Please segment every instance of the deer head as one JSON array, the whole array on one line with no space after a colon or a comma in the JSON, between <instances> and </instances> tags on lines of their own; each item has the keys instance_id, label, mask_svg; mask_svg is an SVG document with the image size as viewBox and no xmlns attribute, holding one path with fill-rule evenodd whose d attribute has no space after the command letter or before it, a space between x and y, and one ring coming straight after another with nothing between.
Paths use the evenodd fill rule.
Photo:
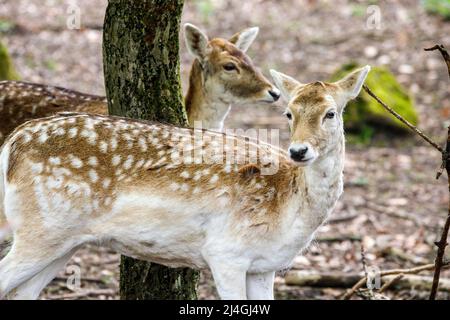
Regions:
<instances>
[{"instance_id":1,"label":"deer head","mask_svg":"<svg viewBox=\"0 0 450 320\"><path fill-rule=\"evenodd\" d=\"M211 40L200 30L191 24L186 24L184 27L186 44L189 51L196 59L197 64L201 68L202 80L205 92L219 100L228 104L244 104L259 102L266 102L271 103L277 101L280 96L279 90L273 86L253 64L252 60L245 53L248 49L258 34L259 29L258 27L246 29L234 35L228 40L220 38L215 38Z\"/></svg>"},{"instance_id":2,"label":"deer head","mask_svg":"<svg viewBox=\"0 0 450 320\"><path fill-rule=\"evenodd\" d=\"M326 156L338 144L342 144L344 131L342 114L348 101L357 97L370 70L370 66L366 66L351 73L341 80L334 83L315 82L307 84L303 84L284 74L271 69L271 73L276 84L280 89L283 96L288 103L285 114L288 119L291 132L291 143L288 151L291 161L300 166L308 166L321 156Z\"/></svg>"}]
</instances>

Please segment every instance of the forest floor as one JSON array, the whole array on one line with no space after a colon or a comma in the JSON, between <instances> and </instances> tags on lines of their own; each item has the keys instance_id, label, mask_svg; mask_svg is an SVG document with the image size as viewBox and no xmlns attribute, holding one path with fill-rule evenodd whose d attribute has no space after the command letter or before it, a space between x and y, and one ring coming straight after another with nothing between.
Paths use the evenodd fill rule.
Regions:
<instances>
[{"instance_id":1,"label":"forest floor","mask_svg":"<svg viewBox=\"0 0 450 320\"><path fill-rule=\"evenodd\" d=\"M446 68L439 54L424 52L423 48L439 43L450 45L450 23L425 12L419 0L378 1L322 0L292 0L278 1L256 0L187 0L182 20L201 26L209 35L227 37L245 27L260 26L260 34L248 53L266 75L270 67L293 76L303 82L326 79L343 64L352 61L373 65L385 65L395 73L399 81L414 97L420 117L420 127L440 143L446 140L446 128L450 123L450 89ZM438 181L434 177L440 165L440 155L416 137L408 136L396 137L389 132L377 132L376 138L368 145L348 145L345 169L345 191L328 224L320 228L316 240L304 254L295 259L292 269L322 272L359 273L363 271L360 244L364 245L366 265L380 269L405 268L433 262L435 255L434 243L438 238L447 211L448 195L445 176ZM24 80L62 86L89 93L104 95L102 69L102 26L107 0L77 0L81 13L81 30L70 30L66 27L68 0L0 0L0 38L9 48L19 73ZM118 299L119 255L102 248L87 246L77 253L62 273L42 294L43 299ZM283 101L274 107L234 107L226 124L230 128L280 128L281 145L287 146L288 128L283 115ZM276 278L276 297L284 299L338 299L346 289L287 286L282 272ZM398 291L389 291L385 294L392 299L425 299L429 294L414 287ZM366 26L368 4L378 3L381 10L381 29L371 29ZM210 274L203 271L199 291L200 299L211 299L217 297ZM181 44L182 78L185 85L192 59ZM70 290L67 286L78 267L81 272L81 288ZM450 293L441 293L439 299L450 299ZM450 278L450 271L444 271L443 277Z\"/></svg>"}]
</instances>

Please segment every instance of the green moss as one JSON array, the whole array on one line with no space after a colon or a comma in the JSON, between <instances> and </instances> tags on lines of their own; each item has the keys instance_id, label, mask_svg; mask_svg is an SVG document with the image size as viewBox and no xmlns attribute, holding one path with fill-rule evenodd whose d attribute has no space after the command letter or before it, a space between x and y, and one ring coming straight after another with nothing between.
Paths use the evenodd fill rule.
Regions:
<instances>
[{"instance_id":1,"label":"green moss","mask_svg":"<svg viewBox=\"0 0 450 320\"><path fill-rule=\"evenodd\" d=\"M391 115L384 109L371 97L363 90L359 97L347 105L344 115L345 128L351 131L355 131L364 136L362 140L367 141L368 135L381 130L392 129L389 131L398 131L409 132L407 127L397 119ZM365 83L379 98L414 125L418 125L418 115L414 105L414 101L404 88L400 85L393 74L385 68L381 67L374 67L369 74ZM332 76L331 80L335 81L342 78L351 71L359 66L355 63L350 63L345 65Z\"/></svg>"},{"instance_id":2,"label":"green moss","mask_svg":"<svg viewBox=\"0 0 450 320\"><path fill-rule=\"evenodd\" d=\"M442 16L445 20L450 20L450 0L423 0L423 4L425 8L428 12Z\"/></svg>"},{"instance_id":3,"label":"green moss","mask_svg":"<svg viewBox=\"0 0 450 320\"><path fill-rule=\"evenodd\" d=\"M0 80L16 80L20 79L14 67L11 59L9 55L6 47L1 43L0 44Z\"/></svg>"}]
</instances>

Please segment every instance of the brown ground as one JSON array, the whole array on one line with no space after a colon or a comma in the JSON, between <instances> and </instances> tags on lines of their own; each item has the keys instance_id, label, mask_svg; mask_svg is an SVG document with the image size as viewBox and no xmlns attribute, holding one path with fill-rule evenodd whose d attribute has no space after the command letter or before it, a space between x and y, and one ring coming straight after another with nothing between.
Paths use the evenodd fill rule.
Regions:
<instances>
[{"instance_id":1,"label":"brown ground","mask_svg":"<svg viewBox=\"0 0 450 320\"><path fill-rule=\"evenodd\" d=\"M353 60L373 65L386 65L397 75L399 80L414 96L420 116L421 127L441 143L445 137L445 129L450 123L450 89L445 67L438 53L425 53L422 48L443 42L450 48L450 23L425 13L418 0L366 1L289 0L279 1L255 0L187 0L183 20L201 26L212 36L229 36L240 29L256 25L261 27L260 34L249 53L266 74L270 67L297 77L300 81L325 80L338 66ZM296 259L293 268L300 270L358 272L362 270L360 243L364 243L368 265L383 269L411 267L417 263L383 253L391 246L428 262L434 259L433 241L437 239L447 208L448 195L444 177L439 182L433 178L440 164L439 154L416 138L390 139L384 134L370 146L348 146L345 192L332 218L351 217L344 222L327 224L320 229L316 243L308 249L305 255ZM73 31L66 28L68 0L0 0L0 34L7 45L24 80L59 85L93 94L104 94L101 51L101 28L107 0L79 0L83 30ZM66 271L47 288L42 298L117 299L119 256L104 249L86 247L73 258ZM234 109L227 123L228 127L281 128L282 144L287 145L288 133L280 102L278 107L260 107L255 110ZM322 289L306 287L287 287L282 276L278 276L276 288L278 298L303 299L337 299L343 289ZM381 30L371 30L366 27L366 8L371 3L379 3L382 15ZM202 299L216 298L216 294L209 274L203 273L199 294ZM425 299L428 293L413 289L386 293L389 297L399 299ZM72 266L81 267L81 289L72 291L67 288L65 277L69 277ZM182 44L182 73L185 84L191 59ZM394 217L391 212L407 215L406 219ZM360 237L357 241L344 240L350 236ZM448 299L450 295L442 293L439 298ZM331 237L339 238L332 241L324 241ZM449 271L443 275L450 278Z\"/></svg>"}]
</instances>

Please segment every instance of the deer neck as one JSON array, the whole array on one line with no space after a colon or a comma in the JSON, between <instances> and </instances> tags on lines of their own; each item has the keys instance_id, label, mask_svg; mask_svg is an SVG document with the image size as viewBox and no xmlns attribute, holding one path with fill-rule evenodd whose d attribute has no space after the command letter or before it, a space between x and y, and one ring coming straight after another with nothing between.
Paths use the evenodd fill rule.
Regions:
<instances>
[{"instance_id":1,"label":"deer neck","mask_svg":"<svg viewBox=\"0 0 450 320\"><path fill-rule=\"evenodd\" d=\"M301 224L312 230L316 230L327 218L343 191L343 174L345 155L345 148L344 137L336 146L326 154L322 155L311 165L307 167L298 168L298 194L297 204L298 206L297 216L302 222Z\"/></svg>"},{"instance_id":2,"label":"deer neck","mask_svg":"<svg viewBox=\"0 0 450 320\"><path fill-rule=\"evenodd\" d=\"M229 112L231 107L230 104L215 97L208 90L205 84L205 78L200 64L198 60L195 60L192 66L189 82L189 86L185 101L185 105L190 125L193 126L195 121L202 121L202 127L218 131L222 131L225 119Z\"/></svg>"}]
</instances>

